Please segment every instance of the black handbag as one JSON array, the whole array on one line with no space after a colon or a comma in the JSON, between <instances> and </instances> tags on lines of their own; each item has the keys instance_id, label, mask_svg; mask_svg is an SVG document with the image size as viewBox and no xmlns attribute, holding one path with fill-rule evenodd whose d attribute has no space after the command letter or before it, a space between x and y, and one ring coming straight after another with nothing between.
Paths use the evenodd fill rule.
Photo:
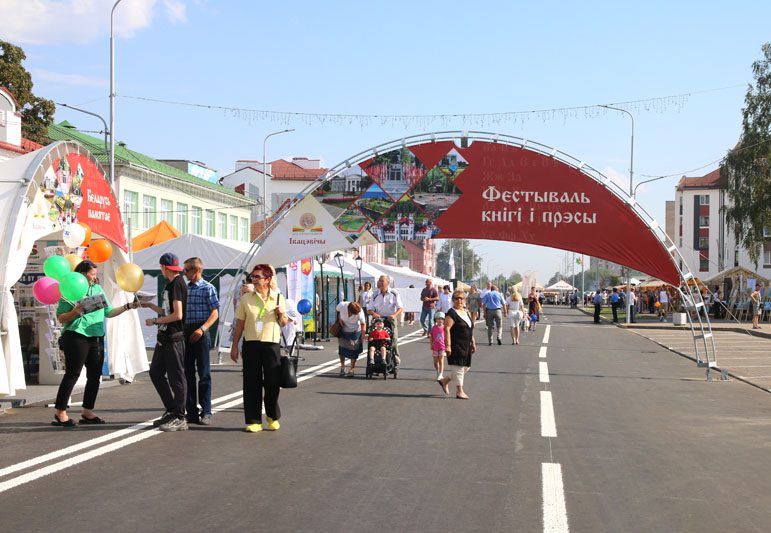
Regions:
<instances>
[{"instance_id":1,"label":"black handbag","mask_svg":"<svg viewBox=\"0 0 771 533\"><path fill-rule=\"evenodd\" d=\"M297 375L297 370L298 358L291 356L281 356L281 388L295 388L298 386Z\"/></svg>"}]
</instances>

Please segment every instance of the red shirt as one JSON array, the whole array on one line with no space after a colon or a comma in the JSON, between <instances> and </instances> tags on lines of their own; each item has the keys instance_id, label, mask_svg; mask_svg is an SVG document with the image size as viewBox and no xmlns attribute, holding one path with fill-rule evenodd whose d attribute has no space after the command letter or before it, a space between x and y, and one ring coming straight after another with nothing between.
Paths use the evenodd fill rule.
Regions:
<instances>
[{"instance_id":1,"label":"red shirt","mask_svg":"<svg viewBox=\"0 0 771 533\"><path fill-rule=\"evenodd\" d=\"M372 339L382 339L386 340L391 338L388 331L384 329L380 330L375 329L369 333L369 338Z\"/></svg>"}]
</instances>

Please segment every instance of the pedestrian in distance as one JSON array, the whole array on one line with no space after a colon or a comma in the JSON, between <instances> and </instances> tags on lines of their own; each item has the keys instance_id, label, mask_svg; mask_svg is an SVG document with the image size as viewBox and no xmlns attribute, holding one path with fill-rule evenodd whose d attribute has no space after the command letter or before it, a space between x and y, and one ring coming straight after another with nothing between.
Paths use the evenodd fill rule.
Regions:
<instances>
[{"instance_id":1,"label":"pedestrian in distance","mask_svg":"<svg viewBox=\"0 0 771 533\"><path fill-rule=\"evenodd\" d=\"M444 378L444 360L446 347L444 326L445 324L445 315L441 312L437 312L434 318L434 325L431 330L431 347L434 367L437 372L437 380L444 389L442 382Z\"/></svg>"},{"instance_id":2,"label":"pedestrian in distance","mask_svg":"<svg viewBox=\"0 0 771 533\"><path fill-rule=\"evenodd\" d=\"M630 294L630 298L628 304L627 302L627 307L630 318L630 323L636 323L636 317L637 295L635 289L636 288L632 288Z\"/></svg>"},{"instance_id":3,"label":"pedestrian in distance","mask_svg":"<svg viewBox=\"0 0 771 533\"><path fill-rule=\"evenodd\" d=\"M618 323L618 308L620 304L619 292L617 287L613 287L612 292L610 299L611 300L612 316L612 323Z\"/></svg>"},{"instance_id":4,"label":"pedestrian in distance","mask_svg":"<svg viewBox=\"0 0 771 533\"><path fill-rule=\"evenodd\" d=\"M246 284L242 288L242 296L235 314L236 322L231 349L231 359L237 363L239 358L239 343L243 335L241 354L243 365L243 396L245 427L244 431L253 433L262 432L262 406L264 401L268 430L275 431L280 428L281 411L278 403L281 378L280 342L281 338L281 330L289 321L285 307L285 300L278 291L273 267L268 264L258 264L253 268Z\"/></svg>"},{"instance_id":5,"label":"pedestrian in distance","mask_svg":"<svg viewBox=\"0 0 771 533\"><path fill-rule=\"evenodd\" d=\"M528 298L528 307L527 312L529 320L528 331L534 332L536 329L536 325L539 319L539 313L540 305L537 297L535 291L531 291L531 292Z\"/></svg>"},{"instance_id":6,"label":"pedestrian in distance","mask_svg":"<svg viewBox=\"0 0 771 533\"><path fill-rule=\"evenodd\" d=\"M464 389L465 376L471 366L472 356L476 351L476 347L471 320L470 316L464 307L465 293L461 290L457 290L452 294L453 306L445 317L445 351L447 358L447 364L453 368L451 374L441 381L445 394L449 394L449 385L454 379L456 382L456 398L466 400L470 399Z\"/></svg>"},{"instance_id":7,"label":"pedestrian in distance","mask_svg":"<svg viewBox=\"0 0 771 533\"><path fill-rule=\"evenodd\" d=\"M210 357L211 343L209 331L218 319L220 305L216 289L212 284L203 279L203 261L196 256L184 261L184 274L188 282L188 294L184 325L185 343L185 369L187 384L186 412L188 422L210 426L212 418L211 396L212 392ZM196 384L196 372L199 377Z\"/></svg>"},{"instance_id":8,"label":"pedestrian in distance","mask_svg":"<svg viewBox=\"0 0 771 533\"><path fill-rule=\"evenodd\" d=\"M477 319L479 319L481 308L481 294L476 284L472 284L467 296L466 302L468 310L472 320L472 328Z\"/></svg>"},{"instance_id":9,"label":"pedestrian in distance","mask_svg":"<svg viewBox=\"0 0 771 533\"><path fill-rule=\"evenodd\" d=\"M363 290L360 290L358 298L358 302L364 314L367 328L369 327L369 322L368 307L372 297L372 284L368 281L364 283Z\"/></svg>"},{"instance_id":10,"label":"pedestrian in distance","mask_svg":"<svg viewBox=\"0 0 771 533\"><path fill-rule=\"evenodd\" d=\"M598 289L595 293L593 298L594 310L594 324L600 324L601 322L600 316L601 312L602 304L602 292Z\"/></svg>"},{"instance_id":11,"label":"pedestrian in distance","mask_svg":"<svg viewBox=\"0 0 771 533\"><path fill-rule=\"evenodd\" d=\"M513 345L517 345L520 344L520 327L526 311L520 294L517 289L512 287L506 301L506 309L511 335Z\"/></svg>"},{"instance_id":12,"label":"pedestrian in distance","mask_svg":"<svg viewBox=\"0 0 771 533\"><path fill-rule=\"evenodd\" d=\"M346 359L350 359L350 368L347 374L348 377L354 377L354 371L357 359L363 348L363 339L366 335L366 320L361 306L356 302L348 302L344 301L336 306L336 319L341 325L341 330L338 339L338 352L340 363L340 376L346 375L345 366Z\"/></svg>"},{"instance_id":13,"label":"pedestrian in distance","mask_svg":"<svg viewBox=\"0 0 771 533\"><path fill-rule=\"evenodd\" d=\"M185 351L184 318L188 292L187 284L181 274L183 269L176 255L166 252L160 258L161 271L167 282L162 295L162 301L160 306L147 302L142 302L140 306L154 310L159 317L145 320L147 326L158 325L157 341L153 354L149 372L150 378L164 405L165 411L161 417L153 422L153 426L163 431L183 431L188 429L186 418L187 380L184 367Z\"/></svg>"},{"instance_id":14,"label":"pedestrian in distance","mask_svg":"<svg viewBox=\"0 0 771 533\"><path fill-rule=\"evenodd\" d=\"M495 285L491 285L490 289L482 298L482 304L485 310L485 317L487 328L488 345L492 345L493 335L496 335L497 344L501 346L502 324L503 310L505 302L502 296Z\"/></svg>"},{"instance_id":15,"label":"pedestrian in distance","mask_svg":"<svg viewBox=\"0 0 771 533\"><path fill-rule=\"evenodd\" d=\"M100 385L100 381L104 362L103 339L105 335L105 318L113 318L130 309L137 309L138 303L128 303L117 308L113 308L98 281L97 265L88 259L77 264L74 271L83 275L89 281L86 297L100 295L104 296L104 307L86 313L81 303L60 299L57 309L57 317L63 328L61 343L65 359L65 372L57 392L53 425L63 427L74 427L75 423L68 415L67 411L69 399L84 366L87 370L87 378L82 405L80 424L104 424L105 421L93 413Z\"/></svg>"},{"instance_id":16,"label":"pedestrian in distance","mask_svg":"<svg viewBox=\"0 0 771 533\"><path fill-rule=\"evenodd\" d=\"M757 283L754 289L750 296L750 312L752 319L752 325L753 329L761 329L759 322L762 312L760 288Z\"/></svg>"},{"instance_id":17,"label":"pedestrian in distance","mask_svg":"<svg viewBox=\"0 0 771 533\"><path fill-rule=\"evenodd\" d=\"M667 316L669 305L669 295L666 287L662 285L660 288L658 297L659 309L659 321L665 321Z\"/></svg>"},{"instance_id":18,"label":"pedestrian in distance","mask_svg":"<svg viewBox=\"0 0 771 533\"><path fill-rule=\"evenodd\" d=\"M451 307L451 289L449 285L444 285L439 295L438 306L438 310L446 314L446 313Z\"/></svg>"},{"instance_id":19,"label":"pedestrian in distance","mask_svg":"<svg viewBox=\"0 0 771 533\"><path fill-rule=\"evenodd\" d=\"M434 287L431 279L426 279L425 286L421 292L421 296L422 308L420 317L420 321L423 332L422 335L427 337L434 321L434 315L439 297L438 290Z\"/></svg>"},{"instance_id":20,"label":"pedestrian in distance","mask_svg":"<svg viewBox=\"0 0 771 533\"><path fill-rule=\"evenodd\" d=\"M405 322L407 322L409 326L414 325L415 317L415 313L410 311L411 312L405 312ZM411 283L408 287L408 288L413 289L416 287L412 284Z\"/></svg>"}]
</instances>

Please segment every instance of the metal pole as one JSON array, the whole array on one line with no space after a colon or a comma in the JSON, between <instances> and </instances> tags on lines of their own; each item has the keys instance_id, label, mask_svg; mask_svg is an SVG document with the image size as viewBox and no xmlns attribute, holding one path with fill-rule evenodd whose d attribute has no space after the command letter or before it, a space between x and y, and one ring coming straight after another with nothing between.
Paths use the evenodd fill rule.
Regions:
<instances>
[{"instance_id":1,"label":"metal pole","mask_svg":"<svg viewBox=\"0 0 771 533\"><path fill-rule=\"evenodd\" d=\"M292 128L274 132L269 134L264 138L263 145L263 188L262 192L263 206L263 210L264 216L267 220L268 213L267 194L266 190L268 167L266 149L266 145L268 138L277 135L294 131L296 131Z\"/></svg>"},{"instance_id":2,"label":"metal pole","mask_svg":"<svg viewBox=\"0 0 771 533\"><path fill-rule=\"evenodd\" d=\"M629 111L619 108L606 105L601 105L600 107L617 111L627 114L631 120L630 162L629 177L629 195L634 198L635 190L633 186L634 147L634 117ZM627 267L627 276L626 299L625 303L626 309L626 317L625 321L627 325L630 324L631 320L629 309L631 293L631 282L630 284L631 269Z\"/></svg>"},{"instance_id":3,"label":"metal pole","mask_svg":"<svg viewBox=\"0 0 771 533\"><path fill-rule=\"evenodd\" d=\"M104 130L104 137L105 151L106 155L109 155L109 145L108 138L109 130L107 125L103 117L97 114L68 104L61 103L55 102L56 105L77 111L99 118L103 124Z\"/></svg>"},{"instance_id":4,"label":"metal pole","mask_svg":"<svg viewBox=\"0 0 771 533\"><path fill-rule=\"evenodd\" d=\"M114 13L117 6L123 0L117 0L112 7L110 19L110 92L109 96L110 104L110 124L108 129L110 137L109 158L109 182L112 187L114 181L114 159L115 137L115 89L114 56Z\"/></svg>"}]
</instances>

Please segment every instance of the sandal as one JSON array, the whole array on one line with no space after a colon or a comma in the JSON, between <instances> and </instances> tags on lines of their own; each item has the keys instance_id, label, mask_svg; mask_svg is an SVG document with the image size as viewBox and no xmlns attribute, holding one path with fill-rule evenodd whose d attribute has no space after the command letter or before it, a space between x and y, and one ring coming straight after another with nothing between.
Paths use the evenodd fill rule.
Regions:
<instances>
[{"instance_id":1,"label":"sandal","mask_svg":"<svg viewBox=\"0 0 771 533\"><path fill-rule=\"evenodd\" d=\"M105 424L106 422L105 420L100 418L101 417L96 416L92 418L88 418L84 416L81 416L81 418L79 422L81 424Z\"/></svg>"},{"instance_id":2,"label":"sandal","mask_svg":"<svg viewBox=\"0 0 771 533\"><path fill-rule=\"evenodd\" d=\"M73 428L77 426L76 425L75 421L71 418L67 419L69 420L63 421L59 420L58 415L54 414L54 421L50 422L52 426L65 427Z\"/></svg>"}]
</instances>

